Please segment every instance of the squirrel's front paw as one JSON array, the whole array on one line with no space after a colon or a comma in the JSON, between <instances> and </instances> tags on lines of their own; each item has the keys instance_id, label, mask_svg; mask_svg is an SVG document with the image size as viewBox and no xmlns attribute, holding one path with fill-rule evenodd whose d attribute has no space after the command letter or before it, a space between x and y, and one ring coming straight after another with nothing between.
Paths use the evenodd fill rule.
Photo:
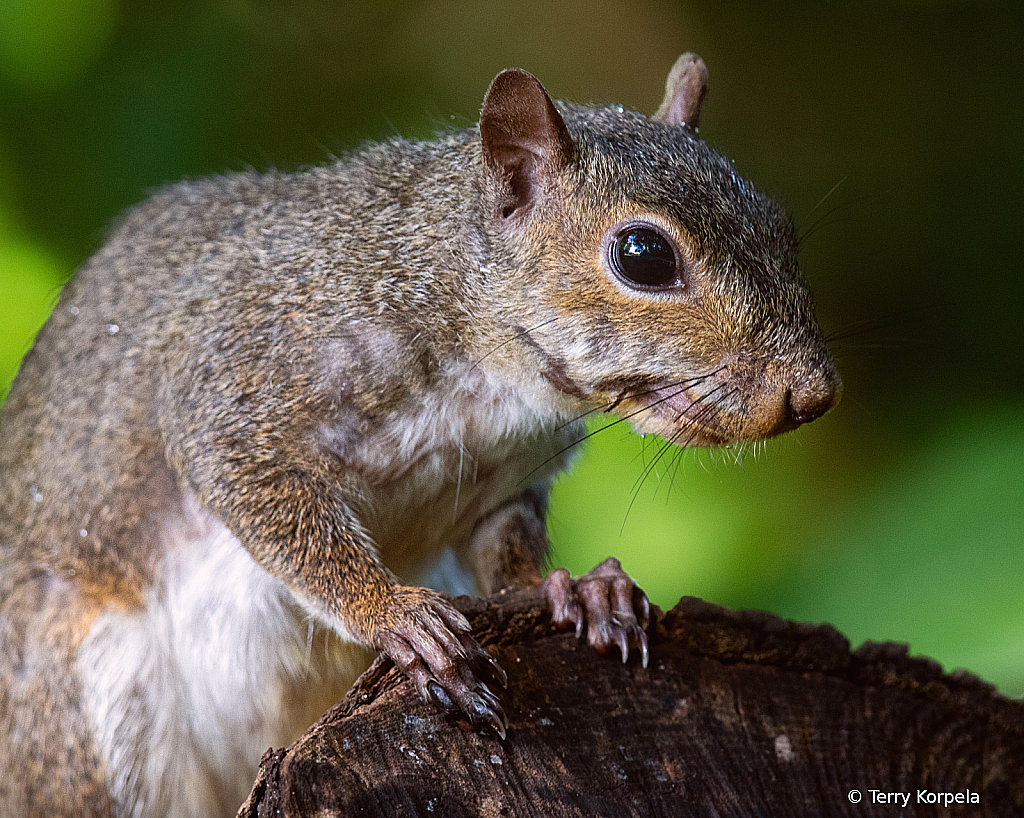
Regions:
<instances>
[{"instance_id":1,"label":"squirrel's front paw","mask_svg":"<svg viewBox=\"0 0 1024 818\"><path fill-rule=\"evenodd\" d=\"M414 683L421 697L459 720L466 720L474 726L488 726L504 739L506 734L507 720L497 697L480 678L489 678L504 687L508 684L505 673L493 658L472 638L468 621L437 593L424 588L402 587L395 591L395 606L388 618L393 621L378 633L376 643Z\"/></svg>"},{"instance_id":2,"label":"squirrel's front paw","mask_svg":"<svg viewBox=\"0 0 1024 818\"><path fill-rule=\"evenodd\" d=\"M645 629L649 623L650 606L646 595L623 570L619 561L611 556L582 577L572 579L566 569L559 569L548 575L543 585L556 627L565 628L574 627L579 637L585 624L590 644L602 654L618 646L624 663L633 647L640 651L643 667L648 665L648 644Z\"/></svg>"}]
</instances>

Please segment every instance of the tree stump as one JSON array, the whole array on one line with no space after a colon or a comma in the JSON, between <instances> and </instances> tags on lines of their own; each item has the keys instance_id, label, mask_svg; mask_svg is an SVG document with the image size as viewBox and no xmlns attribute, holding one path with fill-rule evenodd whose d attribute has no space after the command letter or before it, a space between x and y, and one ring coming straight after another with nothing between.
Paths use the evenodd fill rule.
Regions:
<instances>
[{"instance_id":1,"label":"tree stump","mask_svg":"<svg viewBox=\"0 0 1024 818\"><path fill-rule=\"evenodd\" d=\"M267 751L253 790L238 816L545 816L1005 816L1024 815L1024 704L999 696L992 687L965 673L945 675L932 660L907 657L905 645L869 643L851 653L848 641L832 627L796 624L762 612L733 612L687 597L669 612L652 614L650 666L643 669L636 654L624 665L616 655L598 656L586 643L550 628L537 590L506 591L487 600L457 598L482 644L500 661L510 680L501 698L510 723L507 739L465 730L420 700L410 684L386 661L378 659L344 698L287 750Z\"/></svg>"}]
</instances>

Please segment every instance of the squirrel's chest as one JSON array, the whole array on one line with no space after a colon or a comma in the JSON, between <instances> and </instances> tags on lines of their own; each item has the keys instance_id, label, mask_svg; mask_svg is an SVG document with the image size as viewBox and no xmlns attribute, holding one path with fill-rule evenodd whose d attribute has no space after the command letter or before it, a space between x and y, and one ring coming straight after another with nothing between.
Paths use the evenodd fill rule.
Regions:
<instances>
[{"instance_id":1,"label":"squirrel's chest","mask_svg":"<svg viewBox=\"0 0 1024 818\"><path fill-rule=\"evenodd\" d=\"M551 471L544 462L551 456L549 446L537 446L535 441L503 441L503 445L481 451L468 447L452 451L436 451L428 454L400 478L374 486L367 524L385 562L403 581L436 586L426 575L438 570L437 562L448 558L441 553L449 549L455 557L461 557L471 545L474 530L481 521L535 483L548 481ZM464 584L438 589L456 593L480 593L468 579ZM446 579L456 580L449 567ZM529 474L536 467L542 467L538 473Z\"/></svg>"},{"instance_id":2,"label":"squirrel's chest","mask_svg":"<svg viewBox=\"0 0 1024 818\"><path fill-rule=\"evenodd\" d=\"M358 447L351 461L364 478L368 493L361 517L388 567L404 581L423 582L449 548L459 558L469 546L477 524L527 489L547 486L552 476L566 466L572 444L580 435L577 423L562 424L555 418L537 413L525 402L497 392L438 394ZM474 590L455 587L456 593Z\"/></svg>"}]
</instances>

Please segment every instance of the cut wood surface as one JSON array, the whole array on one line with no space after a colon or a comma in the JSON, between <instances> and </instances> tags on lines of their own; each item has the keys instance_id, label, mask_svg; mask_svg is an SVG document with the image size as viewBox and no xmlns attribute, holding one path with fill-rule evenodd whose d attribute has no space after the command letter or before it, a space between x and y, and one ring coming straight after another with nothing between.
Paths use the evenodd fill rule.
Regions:
<instances>
[{"instance_id":1,"label":"cut wood surface","mask_svg":"<svg viewBox=\"0 0 1024 818\"><path fill-rule=\"evenodd\" d=\"M944 675L936 662L907 656L904 646L870 643L851 653L847 640L832 627L795 624L761 612L734 612L686 597L672 611L652 613L650 667L643 669L636 654L624 665L616 655L599 656L582 640L550 629L539 592L532 589L501 593L487 600L457 598L482 644L501 662L510 680L501 698L510 723L507 739L464 730L418 698L411 685L387 662L378 659L340 704L330 710L291 747L265 754L254 789L239 816L612 816L1024 816L1024 704L998 695L990 686L966 674Z\"/></svg>"}]
</instances>

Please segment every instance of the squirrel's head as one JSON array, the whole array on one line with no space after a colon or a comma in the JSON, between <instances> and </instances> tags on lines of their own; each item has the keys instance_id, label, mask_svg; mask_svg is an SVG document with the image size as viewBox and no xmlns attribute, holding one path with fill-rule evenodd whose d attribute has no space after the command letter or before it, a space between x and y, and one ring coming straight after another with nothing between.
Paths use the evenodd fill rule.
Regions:
<instances>
[{"instance_id":1,"label":"squirrel's head","mask_svg":"<svg viewBox=\"0 0 1024 818\"><path fill-rule=\"evenodd\" d=\"M680 445L716 445L767 438L819 417L837 402L842 385L814 315L811 297L798 267L796 234L787 212L736 174L730 162L707 146L695 133L708 76L701 58L686 53L672 67L663 103L652 118L616 107L589 108L551 101L535 77L512 68L497 75L484 101L480 123L482 158L485 166L484 203L491 250L495 314L508 338L518 367L533 368L554 401L569 411L597 409L628 418L638 431L656 433ZM519 314L508 314L509 290L518 292Z\"/></svg>"}]
</instances>

